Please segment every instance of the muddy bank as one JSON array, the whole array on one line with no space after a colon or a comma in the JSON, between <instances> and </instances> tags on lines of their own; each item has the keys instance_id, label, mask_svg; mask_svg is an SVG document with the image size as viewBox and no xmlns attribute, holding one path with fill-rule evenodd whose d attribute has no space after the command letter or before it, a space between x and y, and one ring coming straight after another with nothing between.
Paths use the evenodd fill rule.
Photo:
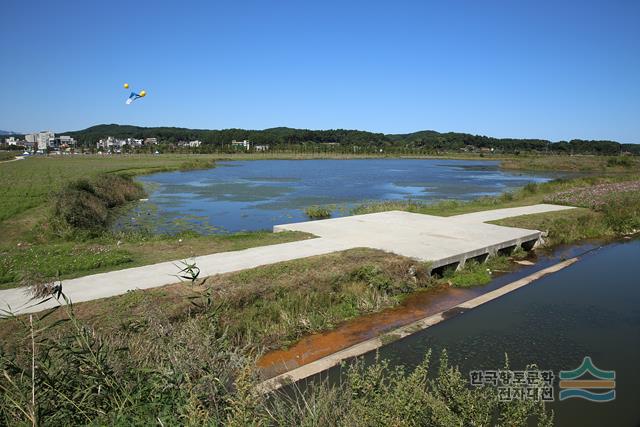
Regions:
<instances>
[{"instance_id":1,"label":"muddy bank","mask_svg":"<svg viewBox=\"0 0 640 427\"><path fill-rule=\"evenodd\" d=\"M560 261L589 251L599 246L601 242L593 242L577 246L562 246L549 250L540 250L531 253L524 263L514 264L515 271L496 274L493 281L487 285L470 288L456 288L444 286L438 288L421 291L409 296L400 306L377 313L364 316L345 322L332 331L310 335L287 349L275 350L264 355L258 362L263 378L270 378L307 364L357 344L418 320L450 309L464 302L502 287L511 282L548 267Z\"/></svg>"}]
</instances>

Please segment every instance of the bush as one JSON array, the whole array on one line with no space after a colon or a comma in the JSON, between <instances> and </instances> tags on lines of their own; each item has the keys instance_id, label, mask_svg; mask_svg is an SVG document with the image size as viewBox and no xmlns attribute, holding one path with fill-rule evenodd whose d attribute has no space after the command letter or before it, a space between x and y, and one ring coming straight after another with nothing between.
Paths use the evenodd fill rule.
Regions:
<instances>
[{"instance_id":1,"label":"bush","mask_svg":"<svg viewBox=\"0 0 640 427\"><path fill-rule=\"evenodd\" d=\"M623 157L619 156L620 157L612 157L607 160L607 167L620 167L629 168L633 166L634 166L634 162L631 158L627 157Z\"/></svg>"},{"instance_id":2,"label":"bush","mask_svg":"<svg viewBox=\"0 0 640 427\"><path fill-rule=\"evenodd\" d=\"M522 190L525 194L534 194L538 193L539 189L539 187L537 183L535 183L531 182L524 186Z\"/></svg>"},{"instance_id":3,"label":"bush","mask_svg":"<svg viewBox=\"0 0 640 427\"><path fill-rule=\"evenodd\" d=\"M624 193L612 196L608 200L608 202L603 204L599 209L604 215L605 222L611 229L617 233L628 233L640 230L640 194L636 193Z\"/></svg>"},{"instance_id":4,"label":"bush","mask_svg":"<svg viewBox=\"0 0 640 427\"><path fill-rule=\"evenodd\" d=\"M457 368L449 365L446 353L442 355L438 369L430 369L428 352L424 362L410 372L401 367L393 369L384 360L367 367L360 361L348 368L345 381L333 387L323 384L316 385L308 394L296 389L288 394L283 391L268 395L257 392L252 360L244 348L232 344L215 315L194 315L178 323L148 300L136 302L149 307L136 321L110 333L101 333L75 316L72 305L67 305L60 320L46 324L46 315L14 319L20 324L15 333L24 334L22 344L12 352L0 351L0 425L346 425L353 426L394 425L398 426L423 425L445 426L458 425L552 425L553 417L542 403L529 400L500 401L496 387L469 387L467 379Z\"/></svg>"},{"instance_id":5,"label":"bush","mask_svg":"<svg viewBox=\"0 0 640 427\"><path fill-rule=\"evenodd\" d=\"M86 229L91 229L95 230L105 228L107 224L108 214L108 210L104 201L89 191L77 190L70 186L57 196L54 213L57 217L73 228Z\"/></svg>"},{"instance_id":6,"label":"bush","mask_svg":"<svg viewBox=\"0 0 640 427\"><path fill-rule=\"evenodd\" d=\"M312 206L305 209L305 214L311 219L315 219L330 218L332 214L332 210L327 207L317 206Z\"/></svg>"},{"instance_id":7,"label":"bush","mask_svg":"<svg viewBox=\"0 0 640 427\"><path fill-rule=\"evenodd\" d=\"M54 224L69 226L73 229L87 230L95 232L104 230L108 226L110 209L123 205L128 201L136 200L144 195L143 189L130 178L114 175L99 175L93 182L83 179L71 182L56 195L54 207Z\"/></svg>"},{"instance_id":8,"label":"bush","mask_svg":"<svg viewBox=\"0 0 640 427\"><path fill-rule=\"evenodd\" d=\"M500 401L496 388L490 387L469 388L467 380L457 367L449 365L447 354L443 351L438 369L430 369L430 351L422 363L411 372L402 367L391 368L387 362L378 360L369 367L358 361L348 368L345 381L337 387L330 387L325 384L316 385L312 393L300 396L298 391L292 398L281 393L272 398L272 407L268 413L272 419L269 425L330 425L353 426L474 426L490 425L503 426L550 426L553 422L553 415L546 408L544 403L531 400L514 400L507 402Z\"/></svg>"},{"instance_id":9,"label":"bush","mask_svg":"<svg viewBox=\"0 0 640 427\"><path fill-rule=\"evenodd\" d=\"M100 175L94 184L95 194L103 200L108 208L111 208L123 205L127 202L139 199L145 194L142 188L131 179L116 175Z\"/></svg>"}]
</instances>

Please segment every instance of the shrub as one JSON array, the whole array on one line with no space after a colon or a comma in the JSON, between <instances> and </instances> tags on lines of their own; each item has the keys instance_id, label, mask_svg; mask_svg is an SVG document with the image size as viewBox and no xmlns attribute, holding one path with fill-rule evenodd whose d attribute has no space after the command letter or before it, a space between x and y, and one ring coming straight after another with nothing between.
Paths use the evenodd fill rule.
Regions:
<instances>
[{"instance_id":1,"label":"shrub","mask_svg":"<svg viewBox=\"0 0 640 427\"><path fill-rule=\"evenodd\" d=\"M538 193L539 189L539 187L537 183L530 182L532 183L529 183L523 187L522 191L527 194L534 194Z\"/></svg>"},{"instance_id":2,"label":"shrub","mask_svg":"<svg viewBox=\"0 0 640 427\"><path fill-rule=\"evenodd\" d=\"M54 206L54 223L60 228L65 225L75 229L97 232L104 230L108 226L110 209L123 205L128 201L136 200L145 194L143 189L130 178L121 176L104 174L99 176L93 181L82 179L71 182L56 195Z\"/></svg>"},{"instance_id":3,"label":"shrub","mask_svg":"<svg viewBox=\"0 0 640 427\"><path fill-rule=\"evenodd\" d=\"M327 207L319 206L311 206L305 209L305 214L311 219L315 219L330 218L332 214L332 210Z\"/></svg>"},{"instance_id":4,"label":"shrub","mask_svg":"<svg viewBox=\"0 0 640 427\"><path fill-rule=\"evenodd\" d=\"M98 177L94 184L95 194L103 200L108 208L111 208L123 205L128 201L137 200L143 196L144 192L140 186L131 179L116 175L110 175L106 174Z\"/></svg>"},{"instance_id":5,"label":"shrub","mask_svg":"<svg viewBox=\"0 0 640 427\"><path fill-rule=\"evenodd\" d=\"M73 188L73 186L69 186L60 193L57 197L54 212L55 216L62 220L71 227L82 229L101 229L107 226L108 211L107 207L103 200L98 197L93 193Z\"/></svg>"},{"instance_id":6,"label":"shrub","mask_svg":"<svg viewBox=\"0 0 640 427\"><path fill-rule=\"evenodd\" d=\"M546 408L544 403L531 400L514 400L507 402L500 401L496 387L479 387L469 388L467 380L457 367L449 365L447 354L443 351L438 369L430 369L430 351L423 362L411 372L403 367L391 368L387 362L378 360L368 367L359 361L347 368L346 379L338 387L329 387L325 382L315 386L312 392L301 396L299 391L294 391L293 397L280 393L273 397L268 413L271 419L270 425L297 425L396 426L471 426L475 425L520 426L550 426L553 422L553 415Z\"/></svg>"},{"instance_id":7,"label":"shrub","mask_svg":"<svg viewBox=\"0 0 640 427\"><path fill-rule=\"evenodd\" d=\"M635 165L632 159L628 157L624 157L620 156L618 157L612 157L608 159L607 160L607 167L620 167L629 168Z\"/></svg>"},{"instance_id":8,"label":"shrub","mask_svg":"<svg viewBox=\"0 0 640 427\"><path fill-rule=\"evenodd\" d=\"M500 401L497 387L469 387L467 379L456 367L450 365L444 351L437 369L430 369L430 351L422 363L411 372L402 367L391 368L387 362L378 360L369 367L359 360L347 369L344 381L334 386L321 383L307 393L295 388L292 392L281 391L268 395L258 392L252 362L245 349L234 345L220 326L216 316L196 315L176 323L149 301L138 301L150 307L135 324L123 325L123 329L104 334L77 318L71 305L64 307L65 314L59 321L44 323L46 315L15 319L20 323L19 333L24 333L23 345L10 352L0 351L0 425L283 425L430 425L439 426L462 425L551 425L553 418L543 403L527 400Z\"/></svg>"},{"instance_id":9,"label":"shrub","mask_svg":"<svg viewBox=\"0 0 640 427\"><path fill-rule=\"evenodd\" d=\"M611 229L617 233L625 233L634 232L640 229L640 193L621 193L623 194L614 195L608 198L608 202L603 204L599 209L604 215L605 222Z\"/></svg>"}]
</instances>

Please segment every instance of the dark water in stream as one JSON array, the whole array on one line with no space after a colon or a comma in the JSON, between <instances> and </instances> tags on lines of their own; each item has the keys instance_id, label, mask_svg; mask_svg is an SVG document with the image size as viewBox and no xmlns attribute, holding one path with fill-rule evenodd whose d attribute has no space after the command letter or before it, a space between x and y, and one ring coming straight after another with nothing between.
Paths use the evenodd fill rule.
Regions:
<instances>
[{"instance_id":1,"label":"dark water in stream","mask_svg":"<svg viewBox=\"0 0 640 427\"><path fill-rule=\"evenodd\" d=\"M393 363L412 367L421 361L429 348L433 350L434 360L446 347L451 364L459 365L462 374L467 375L470 370L501 369L504 365L504 353L508 354L511 369L524 369L528 363L536 363L541 370L553 370L556 376L560 370L572 370L578 367L585 356L590 356L599 369L616 371L616 399L610 402L597 403L575 398L553 403L549 406L556 412L556 425L583 426L640 426L640 239L608 245L583 255L579 262L561 271L545 277L521 289L380 349L380 357L388 359ZM342 372L336 367L321 376L333 382L338 381ZM367 354L364 359L372 361L375 354ZM558 384L556 379L555 395L558 399Z\"/></svg>"}]
</instances>

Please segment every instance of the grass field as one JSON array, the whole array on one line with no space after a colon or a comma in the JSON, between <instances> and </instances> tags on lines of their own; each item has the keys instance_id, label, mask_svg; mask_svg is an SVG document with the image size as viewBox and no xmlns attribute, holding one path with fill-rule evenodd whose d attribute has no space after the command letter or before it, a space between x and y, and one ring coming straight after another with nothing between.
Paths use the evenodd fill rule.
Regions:
<instances>
[{"instance_id":1,"label":"grass field","mask_svg":"<svg viewBox=\"0 0 640 427\"><path fill-rule=\"evenodd\" d=\"M57 235L50 225L54 202L56 193L69 182L83 178L91 179L105 173L115 173L129 176L163 171L192 169L212 166L215 157L200 155L138 155L134 156L91 156L35 157L15 162L0 164L0 272L0 288L15 287L25 280L46 280L59 275L64 278L175 259L191 257L195 255L242 249L263 245L288 242L308 237L302 233L241 233L234 235L200 236L191 235L175 236L161 236L138 234L119 234L105 233L101 236L89 238Z\"/></svg>"},{"instance_id":2,"label":"grass field","mask_svg":"<svg viewBox=\"0 0 640 427\"><path fill-rule=\"evenodd\" d=\"M34 157L27 160L3 164L0 168L0 223L30 209L46 204L51 194L61 188L64 183L80 178L89 178L104 173L118 173L130 175L137 175L170 170L198 168L204 167L217 159L322 158L330 157L341 158L359 158L364 156L339 156L312 154L259 154L219 155L173 155L89 156ZM640 168L640 160L635 158L613 158L590 156L537 156L505 157L495 156L484 160L501 160L503 167L511 169L579 170L584 171L629 172ZM461 154L446 155L445 158L482 159L476 155Z\"/></svg>"},{"instance_id":3,"label":"grass field","mask_svg":"<svg viewBox=\"0 0 640 427\"><path fill-rule=\"evenodd\" d=\"M0 222L14 217L31 209L47 204L52 193L60 189L62 185L72 180L80 178L90 178L103 173L117 173L135 175L185 168L203 167L212 164L213 160L212 156L178 155L164 155L160 156L144 155L131 156L73 156L34 157L19 161L2 164L0 170Z\"/></svg>"},{"instance_id":4,"label":"grass field","mask_svg":"<svg viewBox=\"0 0 640 427\"><path fill-rule=\"evenodd\" d=\"M237 235L199 236L192 235L174 236L163 236L105 233L97 237L83 237L63 235L52 230L51 223L55 194L65 185L80 178L92 179L104 173L115 173L129 176L162 171L209 167L216 159L311 158L326 158L332 155L289 153L268 154L252 153L233 155L152 155L35 157L20 161L0 164L0 272L0 287L4 288L18 286L23 280L44 279L59 275L64 278L210 253L291 241L308 237L302 234L278 233L244 233ZM637 163L637 159L584 156L551 156L543 158L532 156L520 156L516 158L504 158L505 167L537 168L542 166L573 170L581 169L598 170L598 176L538 185L531 185L518 192L494 198L483 198L467 203L452 201L429 205L406 202L385 202L360 207L353 213L363 213L394 209L399 209L437 215L450 215L474 211L539 203L551 194L576 188L630 179L630 173ZM557 231L554 238L560 242L569 242L583 237L608 236L615 234L604 226L602 211L585 210L580 218L593 226L585 228L565 227L559 219L550 225L547 219L554 215L531 218L531 228L541 224ZM455 158L480 158L471 154L455 154ZM335 156L335 158L358 158L364 156Z\"/></svg>"},{"instance_id":5,"label":"grass field","mask_svg":"<svg viewBox=\"0 0 640 427\"><path fill-rule=\"evenodd\" d=\"M225 423L235 425L315 425L343 423L350 426L366 418L372 425L383 417L393 424L406 419L407 401L416 408L435 408L442 425L489 424L489 416L504 412L511 423L516 413L524 421L532 414L545 418L544 406L500 407L496 396L472 395L460 373L442 363L436 382L427 381L426 364L411 375L376 363L366 371L351 372L344 389L325 390L301 404L276 395L268 400L254 393L256 381L253 362L261 351L291 344L306 334L331 329L344 320L398 305L411 292L441 286L467 287L487 283L492 279L491 270L509 271L513 264L504 256L490 258L487 264L468 263L460 272L446 271L441 278L426 276L426 266L413 260L374 250L359 249L287 262L208 278L205 283L183 283L74 305L75 313L36 314L33 327L28 316L0 320L0 416L0 424L46 420L52 424L79 423L142 425L153 423L178 424ZM52 189L45 191L48 181L34 176L34 204L0 223L7 231L0 245L0 279L6 287L18 284L21 274L55 275L60 270L67 276L236 249L309 237L301 234L245 233L226 236L165 236L105 234L85 240L56 238L45 230L50 192L82 173L92 177L101 172L138 173L184 167L191 159L178 156L156 161L142 158L123 160L117 168L105 170L105 164L78 161L76 172L53 179ZM628 173L530 185L515 193L467 202L449 202L433 205L404 202L391 202L362 206L356 213L396 209L443 215L551 201L561 193L563 201L583 200L584 189L602 185L588 197L607 197L607 203L594 203L572 211L510 218L500 223L548 231L551 243L571 242L590 237L614 237L640 226L640 199L634 191L610 200L607 189L636 188L616 183L639 178ZM54 174L64 168L64 160L39 160L36 164ZM453 410L460 401L477 403L463 406L472 412ZM39 171L23 169L16 176L33 176ZM3 167L25 162L0 165L0 174Z\"/></svg>"},{"instance_id":6,"label":"grass field","mask_svg":"<svg viewBox=\"0 0 640 427\"><path fill-rule=\"evenodd\" d=\"M11 160L13 160L16 156L20 154L19 152L7 151L0 151L0 162L5 162Z\"/></svg>"}]
</instances>

